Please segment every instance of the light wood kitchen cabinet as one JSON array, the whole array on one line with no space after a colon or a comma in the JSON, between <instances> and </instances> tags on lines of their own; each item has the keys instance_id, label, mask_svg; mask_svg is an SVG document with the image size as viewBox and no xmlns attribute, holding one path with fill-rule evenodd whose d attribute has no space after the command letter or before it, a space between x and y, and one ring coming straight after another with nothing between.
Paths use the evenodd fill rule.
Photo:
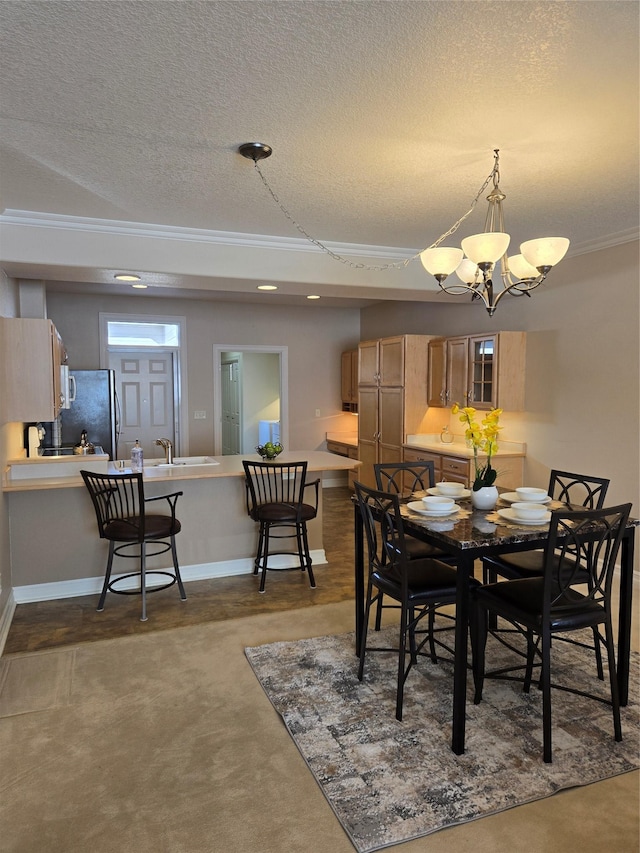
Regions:
<instances>
[{"instance_id":1,"label":"light wood kitchen cabinet","mask_svg":"<svg viewBox=\"0 0 640 853\"><path fill-rule=\"evenodd\" d=\"M341 394L343 407L343 411L357 412L358 396L358 349L342 352L341 365Z\"/></svg>"},{"instance_id":2,"label":"light wood kitchen cabinet","mask_svg":"<svg viewBox=\"0 0 640 853\"><path fill-rule=\"evenodd\" d=\"M467 395L469 364L468 360L469 342L467 338L454 338L446 341L446 386L447 402L462 401L461 406L466 404Z\"/></svg>"},{"instance_id":3,"label":"light wood kitchen cabinet","mask_svg":"<svg viewBox=\"0 0 640 853\"><path fill-rule=\"evenodd\" d=\"M333 439L327 439L327 451L340 456L356 460L358 459L358 451L357 447L351 444ZM348 484L352 491L354 482L357 478L357 466L348 470Z\"/></svg>"},{"instance_id":4,"label":"light wood kitchen cabinet","mask_svg":"<svg viewBox=\"0 0 640 853\"><path fill-rule=\"evenodd\" d=\"M379 361L379 342L375 340L360 343L358 349L358 363L359 387L364 386L373 386L377 387L378 383Z\"/></svg>"},{"instance_id":5,"label":"light wood kitchen cabinet","mask_svg":"<svg viewBox=\"0 0 640 853\"><path fill-rule=\"evenodd\" d=\"M359 418L358 451L362 464L358 471L358 478L366 485L375 486L373 465L378 462L396 462L402 459L402 447L407 433L418 432L427 410L427 370L428 336L406 335L360 343L359 351L359 373L360 377L358 410Z\"/></svg>"},{"instance_id":6,"label":"light wood kitchen cabinet","mask_svg":"<svg viewBox=\"0 0 640 853\"><path fill-rule=\"evenodd\" d=\"M473 467L472 460L462 457L455 457L430 451L404 448L403 461L414 462L432 461L434 465L435 482L437 483L443 480L462 483L468 487Z\"/></svg>"},{"instance_id":7,"label":"light wood kitchen cabinet","mask_svg":"<svg viewBox=\"0 0 640 853\"><path fill-rule=\"evenodd\" d=\"M440 453L434 451L405 447L403 451L403 460L413 462L434 461L434 468L435 482L446 481L463 483L469 489L472 485L475 474L474 461L472 457L455 455L451 451ZM524 463L524 456L504 456L494 458L492 465L500 472L497 485L505 488L514 489L523 485Z\"/></svg>"},{"instance_id":8,"label":"light wood kitchen cabinet","mask_svg":"<svg viewBox=\"0 0 640 853\"><path fill-rule=\"evenodd\" d=\"M403 387L405 379L405 357L407 340L413 341L412 346L416 346L415 342L423 338L428 343L428 337L424 336L408 335L410 336L399 336L364 342L359 343L359 386Z\"/></svg>"},{"instance_id":9,"label":"light wood kitchen cabinet","mask_svg":"<svg viewBox=\"0 0 640 853\"><path fill-rule=\"evenodd\" d=\"M457 401L462 405L466 405L468 390L469 356L469 337L456 337L429 342L429 376L428 380L429 394L429 406L446 407Z\"/></svg>"},{"instance_id":10,"label":"light wood kitchen cabinet","mask_svg":"<svg viewBox=\"0 0 640 853\"><path fill-rule=\"evenodd\" d=\"M446 368L447 364L446 351L446 339L437 339L429 341L428 348L428 406L442 407L446 405Z\"/></svg>"},{"instance_id":11,"label":"light wood kitchen cabinet","mask_svg":"<svg viewBox=\"0 0 640 853\"><path fill-rule=\"evenodd\" d=\"M468 487L473 467L472 461L467 458L441 454L430 451L404 448L403 460L409 462L417 462L432 461L434 465L434 474L436 483L443 480L462 483Z\"/></svg>"},{"instance_id":12,"label":"light wood kitchen cabinet","mask_svg":"<svg viewBox=\"0 0 640 853\"><path fill-rule=\"evenodd\" d=\"M472 460L465 458L442 455L442 480L463 483L468 488L474 478L475 472Z\"/></svg>"},{"instance_id":13,"label":"light wood kitchen cabinet","mask_svg":"<svg viewBox=\"0 0 640 853\"><path fill-rule=\"evenodd\" d=\"M66 352L61 338L52 322L45 319L0 318L0 387L2 395L2 422L28 422L51 421L57 417L62 407L61 367L66 361Z\"/></svg>"},{"instance_id":14,"label":"light wood kitchen cabinet","mask_svg":"<svg viewBox=\"0 0 640 853\"><path fill-rule=\"evenodd\" d=\"M524 332L500 332L495 334L463 336L437 340L429 342L429 406L449 407L456 402L463 406L469 405L481 411L499 407L507 411L521 411L524 407L525 363L526 336Z\"/></svg>"},{"instance_id":15,"label":"light wood kitchen cabinet","mask_svg":"<svg viewBox=\"0 0 640 853\"><path fill-rule=\"evenodd\" d=\"M442 479L442 455L430 451L404 448L403 461L410 462L419 462L432 461L434 464L434 471L436 483L437 482Z\"/></svg>"}]
</instances>

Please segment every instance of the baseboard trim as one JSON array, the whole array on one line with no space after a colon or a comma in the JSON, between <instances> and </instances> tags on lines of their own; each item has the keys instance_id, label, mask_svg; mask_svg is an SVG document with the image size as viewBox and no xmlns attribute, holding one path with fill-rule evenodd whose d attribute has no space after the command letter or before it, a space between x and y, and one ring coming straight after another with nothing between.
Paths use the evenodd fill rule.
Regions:
<instances>
[{"instance_id":1,"label":"baseboard trim","mask_svg":"<svg viewBox=\"0 0 640 853\"><path fill-rule=\"evenodd\" d=\"M91 577L80 579L15 587L9 601L13 604L7 619L8 603L0 621L0 644L3 639L2 631L6 620L6 633L8 631L16 604L21 604L99 594L103 583L103 577ZM220 578L253 573L254 567L253 557L240 559L180 567L181 575L184 582ZM288 568L297 564L294 558L283 556L272 562L273 568ZM311 551L312 564L316 565L327 564L324 548ZM121 583L121 588L133 589L136 585L134 579L129 579ZM153 588L153 577L151 573L149 587Z\"/></svg>"},{"instance_id":2,"label":"baseboard trim","mask_svg":"<svg viewBox=\"0 0 640 853\"><path fill-rule=\"evenodd\" d=\"M11 592L8 598L4 608L0 616L0 656L2 655L13 617L16 605L16 601L13 592Z\"/></svg>"}]
</instances>

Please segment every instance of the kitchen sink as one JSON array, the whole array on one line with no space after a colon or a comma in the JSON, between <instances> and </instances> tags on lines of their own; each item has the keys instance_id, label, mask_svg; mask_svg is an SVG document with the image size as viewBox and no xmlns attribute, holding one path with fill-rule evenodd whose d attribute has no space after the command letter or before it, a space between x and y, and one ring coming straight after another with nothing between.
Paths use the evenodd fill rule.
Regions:
<instances>
[{"instance_id":1,"label":"kitchen sink","mask_svg":"<svg viewBox=\"0 0 640 853\"><path fill-rule=\"evenodd\" d=\"M190 456L186 457L176 457L172 463L167 463L162 460L149 460L144 463L145 467L170 468L185 466L218 465L219 463L214 457L208 456Z\"/></svg>"}]
</instances>

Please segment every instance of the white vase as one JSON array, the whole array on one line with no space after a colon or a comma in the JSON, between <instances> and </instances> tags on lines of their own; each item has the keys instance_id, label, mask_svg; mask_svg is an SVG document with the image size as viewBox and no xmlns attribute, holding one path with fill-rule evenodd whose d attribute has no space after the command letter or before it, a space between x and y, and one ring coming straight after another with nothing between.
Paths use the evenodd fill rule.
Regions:
<instances>
[{"instance_id":1,"label":"white vase","mask_svg":"<svg viewBox=\"0 0 640 853\"><path fill-rule=\"evenodd\" d=\"M486 486L476 490L471 489L471 501L474 508L484 510L492 510L496 505L499 495L498 491L496 486Z\"/></svg>"}]
</instances>

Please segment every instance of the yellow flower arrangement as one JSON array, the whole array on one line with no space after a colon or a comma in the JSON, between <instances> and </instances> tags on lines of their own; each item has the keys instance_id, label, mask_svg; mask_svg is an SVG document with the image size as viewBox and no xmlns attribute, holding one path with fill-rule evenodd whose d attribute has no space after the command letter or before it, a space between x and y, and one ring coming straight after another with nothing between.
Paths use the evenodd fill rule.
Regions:
<instances>
[{"instance_id":1,"label":"yellow flower arrangement","mask_svg":"<svg viewBox=\"0 0 640 853\"><path fill-rule=\"evenodd\" d=\"M457 402L452 407L451 413L460 415L459 421L466 425L465 438L471 443L474 453L475 477L472 490L477 491L483 487L494 485L498 473L491 465L492 456L497 452L499 431L503 428L499 426L499 419L502 409L492 409L486 414L480 424L476 418L476 409L469 407L460 408ZM478 461L478 452L486 456L486 462L481 466Z\"/></svg>"}]
</instances>

